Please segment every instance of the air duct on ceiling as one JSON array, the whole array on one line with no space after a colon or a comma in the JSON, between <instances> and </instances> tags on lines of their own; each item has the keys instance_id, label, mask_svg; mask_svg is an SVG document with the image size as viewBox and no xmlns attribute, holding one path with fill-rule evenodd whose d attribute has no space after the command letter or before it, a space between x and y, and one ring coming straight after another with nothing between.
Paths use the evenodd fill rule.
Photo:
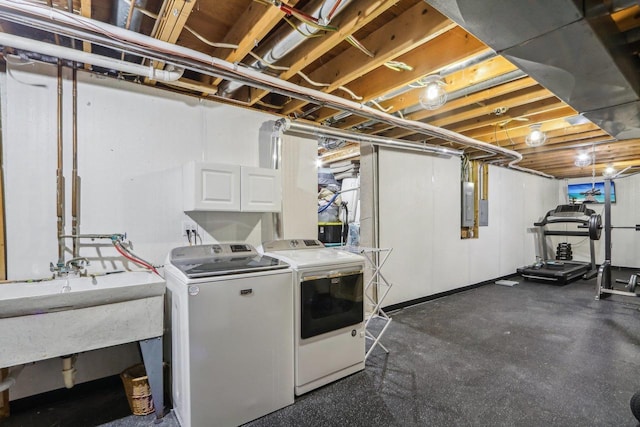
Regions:
<instances>
[{"instance_id":1,"label":"air duct on ceiling","mask_svg":"<svg viewBox=\"0 0 640 427\"><path fill-rule=\"evenodd\" d=\"M294 28L288 26L284 27L279 30L263 45L257 49L257 54L263 61L255 59L246 65L256 69L264 70L289 54L310 37L314 36L322 29L303 23ZM322 2L316 2L317 6L310 8L306 13L311 16L318 18L322 25L328 25L332 19L344 10L344 9L352 0L326 0ZM219 92L229 96L243 85L236 82L227 82L226 84L219 87Z\"/></svg>"},{"instance_id":2,"label":"air duct on ceiling","mask_svg":"<svg viewBox=\"0 0 640 427\"><path fill-rule=\"evenodd\" d=\"M626 39L618 30L609 13L637 4L637 1L555 0L543 0L532 2L507 2L500 0L489 0L481 2L474 0L424 0L466 29L516 65L557 96L616 138L623 139L640 137L640 59L625 52Z\"/></svg>"}]
</instances>

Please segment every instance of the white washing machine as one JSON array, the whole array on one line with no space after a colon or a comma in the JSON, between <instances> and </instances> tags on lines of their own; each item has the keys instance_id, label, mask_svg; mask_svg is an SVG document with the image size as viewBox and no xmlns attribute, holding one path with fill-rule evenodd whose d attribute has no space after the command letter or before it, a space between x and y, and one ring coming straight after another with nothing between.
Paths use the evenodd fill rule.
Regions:
<instances>
[{"instance_id":1,"label":"white washing machine","mask_svg":"<svg viewBox=\"0 0 640 427\"><path fill-rule=\"evenodd\" d=\"M259 250L268 255L288 263L294 269L295 345L295 394L300 395L356 372L364 369L365 349L365 338L363 292L363 273L365 260L362 256L345 251L326 248L319 240L292 239L265 242Z\"/></svg>"},{"instance_id":2,"label":"white washing machine","mask_svg":"<svg viewBox=\"0 0 640 427\"><path fill-rule=\"evenodd\" d=\"M172 394L174 410L182 427L219 426L236 426L247 422L294 403L293 297L292 272L287 264L275 258L259 255L251 245L240 243L236 244L213 244L175 248L170 253L165 267L167 286L167 318L171 331L171 350Z\"/></svg>"}]
</instances>

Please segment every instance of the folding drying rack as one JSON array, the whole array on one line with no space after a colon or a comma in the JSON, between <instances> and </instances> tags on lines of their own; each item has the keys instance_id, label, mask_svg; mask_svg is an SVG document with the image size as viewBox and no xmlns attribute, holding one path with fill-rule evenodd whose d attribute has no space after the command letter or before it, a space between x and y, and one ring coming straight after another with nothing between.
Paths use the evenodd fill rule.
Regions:
<instances>
[{"instance_id":1,"label":"folding drying rack","mask_svg":"<svg viewBox=\"0 0 640 427\"><path fill-rule=\"evenodd\" d=\"M346 250L364 256L372 272L371 276L367 281L364 287L365 315L365 327L366 339L372 343L365 355L365 361L376 346L380 346L387 354L390 351L381 343L381 339L393 319L387 315L382 308L383 302L390 290L392 285L385 277L382 273L382 268L392 252L393 248L377 248L353 246L336 247L336 249ZM375 319L376 327L382 322L382 328L378 330L378 328L374 329L371 323Z\"/></svg>"}]
</instances>

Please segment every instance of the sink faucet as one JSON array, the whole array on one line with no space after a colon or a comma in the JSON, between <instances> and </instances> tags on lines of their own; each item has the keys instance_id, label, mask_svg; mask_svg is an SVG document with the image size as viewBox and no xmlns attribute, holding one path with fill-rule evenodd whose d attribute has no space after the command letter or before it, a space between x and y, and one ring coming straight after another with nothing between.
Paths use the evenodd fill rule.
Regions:
<instances>
[{"instance_id":1,"label":"sink faucet","mask_svg":"<svg viewBox=\"0 0 640 427\"><path fill-rule=\"evenodd\" d=\"M79 272L84 269L89 265L89 260L85 257L75 257L70 259L66 262L65 267L66 271L72 271Z\"/></svg>"},{"instance_id":2,"label":"sink faucet","mask_svg":"<svg viewBox=\"0 0 640 427\"><path fill-rule=\"evenodd\" d=\"M89 264L89 260L85 257L75 257L68 260L65 264L59 263L56 264L50 263L50 269L55 275L59 276L65 276L70 273L76 273L82 275L84 270Z\"/></svg>"}]
</instances>

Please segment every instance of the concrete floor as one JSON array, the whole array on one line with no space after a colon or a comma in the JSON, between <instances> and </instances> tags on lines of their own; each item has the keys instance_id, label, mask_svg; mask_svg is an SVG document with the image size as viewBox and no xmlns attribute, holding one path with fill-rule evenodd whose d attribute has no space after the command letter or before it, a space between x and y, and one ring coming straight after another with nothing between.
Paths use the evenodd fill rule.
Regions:
<instances>
[{"instance_id":1,"label":"concrete floor","mask_svg":"<svg viewBox=\"0 0 640 427\"><path fill-rule=\"evenodd\" d=\"M376 348L367 361L366 370L297 398L295 404L246 425L251 427L274 426L368 426L638 426L629 408L629 399L640 386L640 299L617 297L595 302L594 280L577 282L561 287L526 281L512 287L488 285L392 313L393 321L383 341L391 351L388 355ZM2 426L59 426L74 425L137 426L157 425L171 427L178 425L172 413L159 424L153 424L154 415L139 417L122 415L123 390L116 385L106 386L92 398L85 392L85 401L70 399L38 406L26 398L12 405L12 417L1 422ZM613 272L628 279L629 271ZM79 415L89 406L90 413Z\"/></svg>"}]
</instances>

